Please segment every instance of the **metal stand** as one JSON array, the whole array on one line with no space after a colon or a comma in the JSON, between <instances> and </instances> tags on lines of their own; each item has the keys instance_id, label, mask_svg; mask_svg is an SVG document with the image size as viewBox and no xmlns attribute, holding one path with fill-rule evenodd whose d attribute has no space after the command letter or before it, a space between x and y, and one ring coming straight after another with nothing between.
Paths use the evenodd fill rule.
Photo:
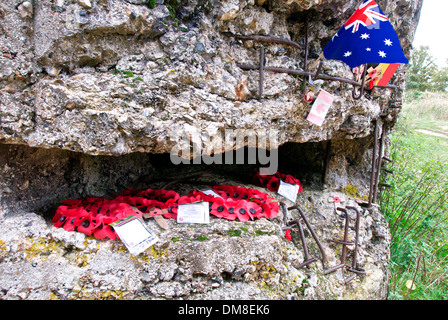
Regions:
<instances>
[{"instance_id":1,"label":"metal stand","mask_svg":"<svg viewBox=\"0 0 448 320\"><path fill-rule=\"evenodd\" d=\"M288 210L292 210L297 209L302 218L289 222L289 226L282 229L285 230L290 229L293 227L298 227L301 240L304 249L305 261L298 265L294 267L301 268L310 264L317 261L317 258L310 258L308 248L306 244L304 231L303 227L301 223L303 221L306 225L308 229L318 246L322 256L322 262L325 267L326 260L327 260L325 252L314 230L308 220L302 209L298 205L288 208Z\"/></svg>"}]
</instances>

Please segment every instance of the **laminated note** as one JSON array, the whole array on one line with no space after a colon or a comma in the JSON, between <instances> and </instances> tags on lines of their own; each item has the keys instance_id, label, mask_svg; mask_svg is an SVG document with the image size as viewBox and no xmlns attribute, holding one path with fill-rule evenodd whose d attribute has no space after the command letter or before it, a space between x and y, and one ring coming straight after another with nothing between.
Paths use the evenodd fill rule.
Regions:
<instances>
[{"instance_id":1,"label":"laminated note","mask_svg":"<svg viewBox=\"0 0 448 320\"><path fill-rule=\"evenodd\" d=\"M151 246L159 240L155 233L148 229L148 228L140 219L135 216L131 215L124 219L110 224L114 229L118 235L118 236L128 249L132 255L136 256Z\"/></svg>"},{"instance_id":2,"label":"laminated note","mask_svg":"<svg viewBox=\"0 0 448 320\"><path fill-rule=\"evenodd\" d=\"M308 121L318 126L321 126L326 117L327 113L333 102L333 97L327 92L323 90L321 90L315 101L307 118Z\"/></svg>"},{"instance_id":3,"label":"laminated note","mask_svg":"<svg viewBox=\"0 0 448 320\"><path fill-rule=\"evenodd\" d=\"M177 223L209 223L209 202L197 202L195 203L179 205L177 209Z\"/></svg>"},{"instance_id":4,"label":"laminated note","mask_svg":"<svg viewBox=\"0 0 448 320\"><path fill-rule=\"evenodd\" d=\"M277 193L283 196L291 201L295 203L296 201L299 189L299 185L293 184L289 184L280 180L280 185L278 190Z\"/></svg>"}]
</instances>

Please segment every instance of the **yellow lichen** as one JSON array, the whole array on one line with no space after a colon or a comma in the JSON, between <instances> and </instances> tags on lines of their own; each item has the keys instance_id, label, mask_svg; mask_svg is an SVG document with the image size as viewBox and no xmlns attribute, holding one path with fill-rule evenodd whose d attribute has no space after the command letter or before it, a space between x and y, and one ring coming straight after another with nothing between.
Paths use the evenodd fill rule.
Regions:
<instances>
[{"instance_id":1,"label":"yellow lichen","mask_svg":"<svg viewBox=\"0 0 448 320\"><path fill-rule=\"evenodd\" d=\"M351 185L347 185L342 191L349 196L353 198L361 198L361 197L357 188Z\"/></svg>"},{"instance_id":2,"label":"yellow lichen","mask_svg":"<svg viewBox=\"0 0 448 320\"><path fill-rule=\"evenodd\" d=\"M44 261L50 254L62 251L63 249L59 243L51 239L41 238L35 239L29 237L25 238L32 244L28 248L24 250L25 256L27 259L31 259L39 257Z\"/></svg>"}]
</instances>

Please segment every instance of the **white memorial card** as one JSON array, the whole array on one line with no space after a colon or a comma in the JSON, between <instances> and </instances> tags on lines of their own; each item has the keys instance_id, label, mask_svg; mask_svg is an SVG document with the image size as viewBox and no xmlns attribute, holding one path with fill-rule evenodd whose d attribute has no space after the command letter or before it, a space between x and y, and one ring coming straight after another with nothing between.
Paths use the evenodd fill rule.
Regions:
<instances>
[{"instance_id":1,"label":"white memorial card","mask_svg":"<svg viewBox=\"0 0 448 320\"><path fill-rule=\"evenodd\" d=\"M321 90L315 101L307 118L308 121L318 126L322 126L328 111L330 108L333 102L333 97L327 92L323 90Z\"/></svg>"},{"instance_id":2,"label":"white memorial card","mask_svg":"<svg viewBox=\"0 0 448 320\"><path fill-rule=\"evenodd\" d=\"M194 203L179 205L177 209L177 223L209 223L209 202L197 202Z\"/></svg>"},{"instance_id":3,"label":"white memorial card","mask_svg":"<svg viewBox=\"0 0 448 320\"><path fill-rule=\"evenodd\" d=\"M132 215L124 219L110 224L114 229L118 235L118 236L128 249L132 255L136 256L137 255L144 251L158 241L160 239L137 217Z\"/></svg>"},{"instance_id":4,"label":"white memorial card","mask_svg":"<svg viewBox=\"0 0 448 320\"><path fill-rule=\"evenodd\" d=\"M296 201L299 189L299 185L294 184L290 184L280 180L280 184L279 188L277 192L281 195L295 203Z\"/></svg>"}]
</instances>

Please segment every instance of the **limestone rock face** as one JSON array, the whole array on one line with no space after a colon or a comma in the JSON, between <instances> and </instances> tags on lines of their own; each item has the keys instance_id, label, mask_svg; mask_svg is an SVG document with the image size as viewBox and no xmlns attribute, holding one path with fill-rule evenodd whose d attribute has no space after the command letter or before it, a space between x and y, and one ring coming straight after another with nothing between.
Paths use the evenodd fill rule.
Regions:
<instances>
[{"instance_id":1,"label":"limestone rock face","mask_svg":"<svg viewBox=\"0 0 448 320\"><path fill-rule=\"evenodd\" d=\"M332 81L315 81L314 92L324 89L334 95L335 100L322 127L315 127L305 119L311 108L303 99L303 77L269 72L265 72L262 99L258 100L258 71L243 71L236 64L258 65L260 42L238 40L231 35L268 35L292 40L304 46L306 16L309 21L308 69L321 53L322 49L354 10L358 1L195 1L158 1L153 9L143 1L40 1L33 3L8 0L0 4L0 13L2 40L0 62L0 138L2 142L48 148L59 148L95 155L120 155L136 152L164 153L170 151L175 143L174 137L182 135L189 125L201 132L206 132L212 127L218 137L227 129L255 130L259 134L274 129L278 131L280 145L289 142L323 141L336 138L363 138L371 133L371 120L383 115L389 123L394 123L401 104L405 66L401 66L393 80L400 90L378 90L359 101L351 99L351 85ZM409 55L422 0L378 1L398 32L405 54ZM305 52L285 45L264 42L266 65L303 70ZM322 73L352 79L354 74L341 62L324 60ZM239 98L237 87L245 77L247 84L244 99ZM235 147L225 146L223 152Z\"/></svg>"}]
</instances>

